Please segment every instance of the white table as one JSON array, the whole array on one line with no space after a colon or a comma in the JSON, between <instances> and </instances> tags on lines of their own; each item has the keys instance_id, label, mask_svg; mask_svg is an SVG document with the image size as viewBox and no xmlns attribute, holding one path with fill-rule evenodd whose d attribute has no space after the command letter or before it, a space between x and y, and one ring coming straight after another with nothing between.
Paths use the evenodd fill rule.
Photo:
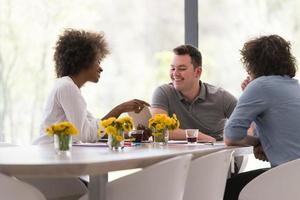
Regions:
<instances>
[{"instance_id":1,"label":"white table","mask_svg":"<svg viewBox=\"0 0 300 200\"><path fill-rule=\"evenodd\" d=\"M97 200L95 199L105 200L105 189L107 181L107 174L111 171L137 168L141 168L171 157L183 154L191 153L197 157L228 148L221 144L215 145L202 145L170 144L166 146L163 146L155 144L142 144L141 146L135 147L126 147L121 151L117 152L111 151L107 148L103 147L72 147L71 157L64 157L56 155L52 145L21 147L2 147L0 153L0 172L8 175L22 177L76 177L82 175L89 175L90 177L89 189L90 195L90 199ZM241 152L242 155L252 150L245 151L245 148L235 148L236 152Z\"/></svg>"}]
</instances>

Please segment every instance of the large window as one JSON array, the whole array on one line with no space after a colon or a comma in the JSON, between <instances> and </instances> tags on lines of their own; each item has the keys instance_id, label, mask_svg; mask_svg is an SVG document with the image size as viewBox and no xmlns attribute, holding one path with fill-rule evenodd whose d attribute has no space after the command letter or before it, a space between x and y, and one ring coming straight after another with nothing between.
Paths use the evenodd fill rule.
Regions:
<instances>
[{"instance_id":1,"label":"large window","mask_svg":"<svg viewBox=\"0 0 300 200\"><path fill-rule=\"evenodd\" d=\"M237 97L241 94L240 83L247 75L240 61L240 50L246 41L254 37L267 34L277 34L290 41L292 45L293 54L298 60L300 53L300 16L298 12L300 8L300 0L294 0L285 1L281 0L253 0L249 1L233 0L198 0L199 18L199 49L202 51L204 64L203 69L203 75L202 80L206 81L213 84L221 86L233 93ZM269 163L265 162L260 162L251 155L247 166L246 171L258 168L269 167ZM299 71L297 76L299 77Z\"/></svg>"},{"instance_id":2,"label":"large window","mask_svg":"<svg viewBox=\"0 0 300 200\"><path fill-rule=\"evenodd\" d=\"M64 1L50 0L0 0L0 128L0 141L6 141L19 144L30 143L38 134L45 102L55 80L53 57L53 48L59 34L66 28L77 28L95 31L104 31L110 45L111 53L103 63L104 72L98 84L87 84L82 88L82 92L86 99L90 110L95 116L101 117L114 106L124 101L134 98L140 98L150 102L152 92L156 86L168 81L168 68L171 56L171 49L180 44L184 43L184 1L170 0L163 1L131 0L116 0L112 1L104 0L68 0ZM255 0L251 1L231 0L199 0L198 5L199 15L199 48L203 55L203 69L202 80L223 87L237 96L241 95L240 83L246 75L241 63L239 51L247 39L264 34L278 34L291 41L293 51L296 58L300 53L300 15L296 14L300 7L300 1L296 0L283 1L279 0Z\"/></svg>"},{"instance_id":3,"label":"large window","mask_svg":"<svg viewBox=\"0 0 300 200\"><path fill-rule=\"evenodd\" d=\"M96 116L101 117L114 106L126 100L134 98L139 98L149 101L154 88L164 82L168 81L168 67L172 48L184 42L184 2L175 0L158 1L136 0L116 0L112 1L104 0L68 0L64 1L50 0L0 0L0 121L0 139L17 144L29 144L38 134L45 102L55 80L53 57L53 48L59 34L66 28L77 28L95 31L104 31L110 45L111 55L103 63L104 72L98 84L87 84L81 90L87 101L88 109Z\"/></svg>"},{"instance_id":4,"label":"large window","mask_svg":"<svg viewBox=\"0 0 300 200\"><path fill-rule=\"evenodd\" d=\"M263 1L259 0L244 1L238 0L199 0L198 4L199 12L199 48L202 52L204 65L203 70L203 79L208 82L221 86L227 89L237 96L241 94L240 87L240 83L247 74L246 73L240 61L240 50L245 42L251 38L266 34L278 34L291 42L294 55L299 58L300 52L300 17L299 13L300 5L300 0L291 0L287 1L277 0L267 0Z\"/></svg>"}]
</instances>

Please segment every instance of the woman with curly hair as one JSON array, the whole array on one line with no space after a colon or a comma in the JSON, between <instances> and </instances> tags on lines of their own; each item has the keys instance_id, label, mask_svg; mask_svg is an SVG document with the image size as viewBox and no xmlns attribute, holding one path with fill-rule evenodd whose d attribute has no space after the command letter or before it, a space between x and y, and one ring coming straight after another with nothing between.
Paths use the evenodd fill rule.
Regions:
<instances>
[{"instance_id":1,"label":"woman with curly hair","mask_svg":"<svg viewBox=\"0 0 300 200\"><path fill-rule=\"evenodd\" d=\"M238 101L237 105L227 123L224 130L226 144L240 146L250 145L254 146L254 151L255 157L261 160L268 160L273 167L295 159L300 158L300 125L299 121L300 115L300 87L297 79L293 79L297 70L295 57L291 54L290 43L286 41L278 35L272 35L268 36L264 36L251 40L246 43L241 51L242 61L250 77L250 79L244 81L241 87L245 90ZM254 178L268 169L260 169L243 173L228 179L225 192L224 199L233 200L238 199L239 194L243 187ZM247 135L247 130L253 121L255 124L255 136L251 136Z\"/></svg>"},{"instance_id":2,"label":"woman with curly hair","mask_svg":"<svg viewBox=\"0 0 300 200\"><path fill-rule=\"evenodd\" d=\"M88 112L86 103L81 93L80 88L87 82L98 82L98 81L103 70L101 66L101 62L109 52L103 33L96 33L79 30L67 29L59 38L56 44L54 56L56 74L57 78L55 85L48 98L41 129L41 134L44 135L34 142L35 144L48 143L47 137L45 132L45 128L54 123L61 121L68 121L74 124L79 131L78 135L74 137L75 141L90 142L95 142L97 139L97 132L99 119L95 118ZM134 111L139 113L144 107L150 105L142 100L135 99L121 104L112 109L104 118L117 117L124 112Z\"/></svg>"}]
</instances>

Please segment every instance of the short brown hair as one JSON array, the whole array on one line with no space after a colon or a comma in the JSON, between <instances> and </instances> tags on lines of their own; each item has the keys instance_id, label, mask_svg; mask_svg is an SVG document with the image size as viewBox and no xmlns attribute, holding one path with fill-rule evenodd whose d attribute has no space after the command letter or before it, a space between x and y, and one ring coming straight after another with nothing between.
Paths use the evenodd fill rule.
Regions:
<instances>
[{"instance_id":1,"label":"short brown hair","mask_svg":"<svg viewBox=\"0 0 300 200\"><path fill-rule=\"evenodd\" d=\"M102 60L109 52L106 41L105 41L103 32L97 33L89 32L81 30L66 29L62 35L60 35L55 47L54 59L55 63L55 68L57 77L61 77L70 75L74 75L78 74L81 70L89 68L91 63L95 62L97 56L100 55L100 60Z\"/></svg>"},{"instance_id":2,"label":"short brown hair","mask_svg":"<svg viewBox=\"0 0 300 200\"><path fill-rule=\"evenodd\" d=\"M202 57L200 52L196 47L186 44L188 45L181 45L173 49L173 52L177 55L186 55L186 54L190 56L191 57L191 61L194 67L202 67Z\"/></svg>"},{"instance_id":3,"label":"short brown hair","mask_svg":"<svg viewBox=\"0 0 300 200\"><path fill-rule=\"evenodd\" d=\"M250 74L255 78L262 76L275 75L287 75L291 77L294 77L297 69L295 57L291 53L291 46L289 42L285 40L281 37L277 35L270 35L268 36L264 36L253 39L245 43L241 51L242 58L241 59L242 63L245 65L246 71Z\"/></svg>"}]
</instances>

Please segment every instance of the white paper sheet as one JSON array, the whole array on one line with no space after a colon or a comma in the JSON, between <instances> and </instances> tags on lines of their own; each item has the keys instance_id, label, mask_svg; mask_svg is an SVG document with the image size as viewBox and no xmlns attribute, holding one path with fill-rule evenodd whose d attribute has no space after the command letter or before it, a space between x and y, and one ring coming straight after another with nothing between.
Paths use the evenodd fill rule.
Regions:
<instances>
[{"instance_id":1,"label":"white paper sheet","mask_svg":"<svg viewBox=\"0 0 300 200\"><path fill-rule=\"evenodd\" d=\"M144 107L141 111L140 113L130 112L128 112L128 114L131 118L132 117L135 129L139 124L140 124L146 127L148 127L148 121L151 117L151 113L150 112L149 107Z\"/></svg>"}]
</instances>

